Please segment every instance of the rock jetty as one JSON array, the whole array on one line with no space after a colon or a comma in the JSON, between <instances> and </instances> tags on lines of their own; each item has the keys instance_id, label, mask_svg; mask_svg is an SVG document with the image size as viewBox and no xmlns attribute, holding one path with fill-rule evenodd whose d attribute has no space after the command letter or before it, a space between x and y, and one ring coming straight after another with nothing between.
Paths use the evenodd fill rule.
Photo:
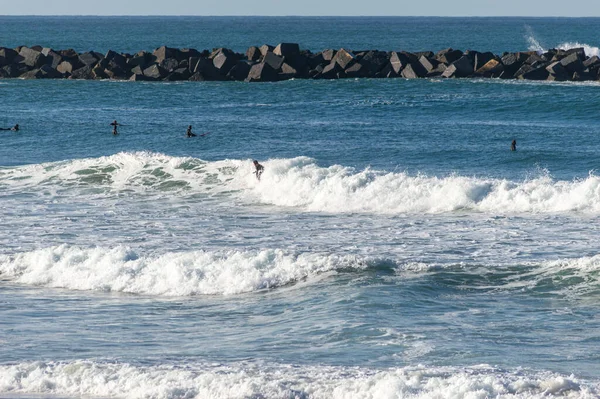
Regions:
<instances>
[{"instance_id":1,"label":"rock jetty","mask_svg":"<svg viewBox=\"0 0 600 399\"><path fill-rule=\"evenodd\" d=\"M329 49L315 53L308 50L301 50L297 43L282 43L276 46L266 45L259 47L251 46L244 55L225 48L209 50L179 49L163 46L152 52L141 51L136 54L117 53L111 50L104 54L91 51L82 53L71 50L55 50L39 46L11 48L0 47L0 78L45 79L109 79L139 81L227 81L268 82L293 79L394 78L492 78L560 81L600 81L600 59L596 56L588 57L583 48L564 50L551 49L543 53L532 51L497 54L470 50L464 51L448 48L435 53L430 51L418 52L396 51Z\"/></svg>"}]
</instances>

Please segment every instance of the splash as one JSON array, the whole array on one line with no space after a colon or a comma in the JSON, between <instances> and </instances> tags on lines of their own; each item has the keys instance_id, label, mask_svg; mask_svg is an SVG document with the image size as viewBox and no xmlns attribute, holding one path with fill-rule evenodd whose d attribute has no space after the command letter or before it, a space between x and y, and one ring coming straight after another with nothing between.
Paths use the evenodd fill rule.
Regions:
<instances>
[{"instance_id":1,"label":"splash","mask_svg":"<svg viewBox=\"0 0 600 399\"><path fill-rule=\"evenodd\" d=\"M587 57L600 56L600 48L588 44L576 42L564 42L554 47L557 49L564 50L568 50L576 48L583 48ZM531 26L525 24L525 30L526 32L524 36L528 44L528 51L535 51L539 54L545 53L548 49L540 43L535 34Z\"/></svg>"},{"instance_id":2,"label":"splash","mask_svg":"<svg viewBox=\"0 0 600 399\"><path fill-rule=\"evenodd\" d=\"M525 25L525 30L526 32L524 36L528 44L528 50L531 51L535 51L539 53L540 54L546 51L545 50L544 48L536 38L532 27L528 25Z\"/></svg>"},{"instance_id":3,"label":"splash","mask_svg":"<svg viewBox=\"0 0 600 399\"><path fill-rule=\"evenodd\" d=\"M587 57L600 56L600 48L589 45L576 42L567 42L560 44L556 47L559 49L566 50L577 48L583 48Z\"/></svg>"}]
</instances>

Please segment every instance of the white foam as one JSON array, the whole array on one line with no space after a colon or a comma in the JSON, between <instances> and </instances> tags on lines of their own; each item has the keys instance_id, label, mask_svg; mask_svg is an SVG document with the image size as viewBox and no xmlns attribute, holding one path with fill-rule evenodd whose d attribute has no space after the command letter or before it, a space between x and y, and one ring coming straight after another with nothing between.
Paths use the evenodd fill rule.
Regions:
<instances>
[{"instance_id":1,"label":"white foam","mask_svg":"<svg viewBox=\"0 0 600 399\"><path fill-rule=\"evenodd\" d=\"M600 48L583 43L573 42L567 42L560 44L556 47L559 49L566 50L568 50L576 48L584 48L585 53L587 57L600 56Z\"/></svg>"},{"instance_id":2,"label":"white foam","mask_svg":"<svg viewBox=\"0 0 600 399\"><path fill-rule=\"evenodd\" d=\"M262 161L266 168L259 183L255 177L251 160L227 160L208 162L192 158L173 157L152 153L120 153L113 156L0 169L0 186L7 192L21 193L27 191L37 196L53 190L67 196L98 195L111 195L125 192L175 196L168 191L183 190L188 194L220 195L219 201L230 199L248 204L253 202L284 207L294 207L307 212L400 214L409 213L442 213L458 211L468 211L498 214L578 212L592 214L600 214L600 178L592 174L584 179L569 181L555 180L546 175L522 181L479 178L453 175L441 177L372 170L358 170L340 165L321 167L312 159L305 157Z\"/></svg>"},{"instance_id":3,"label":"white foam","mask_svg":"<svg viewBox=\"0 0 600 399\"><path fill-rule=\"evenodd\" d=\"M484 179L459 176L438 177L412 176L405 173L388 173L369 170L357 171L351 168L336 165L326 168L320 167L306 157L284 160L273 160L268 163L260 184L250 183L251 190L262 202L280 206L297 207L314 212L349 213L358 212L391 214L414 213L441 213L462 210L495 213L532 213L575 212L600 213L600 178L592 175L583 180L569 181L556 181L548 176L517 182L495 179Z\"/></svg>"},{"instance_id":4,"label":"white foam","mask_svg":"<svg viewBox=\"0 0 600 399\"><path fill-rule=\"evenodd\" d=\"M600 48L588 44L576 42L564 42L557 45L555 49L568 50L578 48L584 48L585 53L587 57L600 56ZM528 51L536 51L539 55L547 51L547 50L538 40L535 36L532 29L526 25L527 34L524 36L528 43Z\"/></svg>"},{"instance_id":5,"label":"white foam","mask_svg":"<svg viewBox=\"0 0 600 399\"><path fill-rule=\"evenodd\" d=\"M457 368L447 367L429 368L422 366L380 370L372 369L314 366L264 365L253 364L211 365L196 364L181 366L138 367L128 364L75 361L68 363L49 363L39 362L0 366L0 393L19 393L157 399L200 398L205 399L270 398L326 399L449 398L464 398L529 399L553 397L580 399L595 398L600 392L598 382L579 381L576 377L519 370L511 372L483 365L469 368Z\"/></svg>"},{"instance_id":6,"label":"white foam","mask_svg":"<svg viewBox=\"0 0 600 399\"><path fill-rule=\"evenodd\" d=\"M369 267L369 261L353 256L343 256L316 254L293 254L278 250L205 252L201 251L170 253L154 256L140 256L130 249L123 247L111 248L84 248L63 245L14 255L0 255L0 274L20 284L79 290L91 290L167 296L224 295L243 293L278 287L321 274L347 268L360 269Z\"/></svg>"},{"instance_id":7,"label":"white foam","mask_svg":"<svg viewBox=\"0 0 600 399\"><path fill-rule=\"evenodd\" d=\"M109 156L30 165L13 168L0 168L0 186L17 189L46 187L67 188L103 188L115 191L132 191L143 192L185 188L197 191L209 191L228 180L242 162L227 160L209 163L190 157L174 157L152 152L124 152Z\"/></svg>"}]
</instances>

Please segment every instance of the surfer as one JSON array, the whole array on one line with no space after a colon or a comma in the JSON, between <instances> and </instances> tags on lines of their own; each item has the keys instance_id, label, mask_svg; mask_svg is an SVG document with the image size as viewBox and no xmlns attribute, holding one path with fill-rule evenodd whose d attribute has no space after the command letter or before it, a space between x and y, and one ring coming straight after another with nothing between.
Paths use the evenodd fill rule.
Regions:
<instances>
[{"instance_id":1,"label":"surfer","mask_svg":"<svg viewBox=\"0 0 600 399\"><path fill-rule=\"evenodd\" d=\"M17 123L14 127L10 128L0 128L0 130L7 131L19 131L19 126Z\"/></svg>"},{"instance_id":2,"label":"surfer","mask_svg":"<svg viewBox=\"0 0 600 399\"><path fill-rule=\"evenodd\" d=\"M113 126L113 135L118 135L117 126L120 126L116 120L115 120L109 125Z\"/></svg>"},{"instance_id":3,"label":"surfer","mask_svg":"<svg viewBox=\"0 0 600 399\"><path fill-rule=\"evenodd\" d=\"M511 151L516 151L516 144L517 144L516 140L513 140L511 144L511 148L510 146Z\"/></svg>"},{"instance_id":4,"label":"surfer","mask_svg":"<svg viewBox=\"0 0 600 399\"><path fill-rule=\"evenodd\" d=\"M259 163L258 162L257 160L253 160L253 163L255 167L256 168L255 173L256 176L259 181L261 176L264 171L264 166Z\"/></svg>"},{"instance_id":5,"label":"surfer","mask_svg":"<svg viewBox=\"0 0 600 399\"><path fill-rule=\"evenodd\" d=\"M187 129L186 136L189 137L196 137L196 133L195 135L192 131L192 125L189 125Z\"/></svg>"}]
</instances>

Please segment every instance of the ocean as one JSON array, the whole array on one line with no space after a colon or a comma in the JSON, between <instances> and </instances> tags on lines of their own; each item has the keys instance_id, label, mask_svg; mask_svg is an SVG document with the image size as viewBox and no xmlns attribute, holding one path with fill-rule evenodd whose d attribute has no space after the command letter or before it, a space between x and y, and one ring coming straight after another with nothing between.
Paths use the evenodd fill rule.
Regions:
<instances>
[{"instance_id":1,"label":"ocean","mask_svg":"<svg viewBox=\"0 0 600 399\"><path fill-rule=\"evenodd\" d=\"M45 81L0 79L0 127L21 126L20 132L0 131L0 398L314 399L347 398L600 398L600 196L599 83L501 81L496 79L401 79L293 80L274 83L188 82ZM202 48L226 47L243 52L247 46L293 41L314 52L329 48L436 51L449 47L494 52L584 47L588 55L598 55L600 19L525 18L91 17L0 17L0 46L39 45L61 49L136 52L162 46ZM254 174L253 159L266 167L259 182ZM122 124L116 137L109 123L116 119ZM188 124L199 137L184 137Z\"/></svg>"}]
</instances>

